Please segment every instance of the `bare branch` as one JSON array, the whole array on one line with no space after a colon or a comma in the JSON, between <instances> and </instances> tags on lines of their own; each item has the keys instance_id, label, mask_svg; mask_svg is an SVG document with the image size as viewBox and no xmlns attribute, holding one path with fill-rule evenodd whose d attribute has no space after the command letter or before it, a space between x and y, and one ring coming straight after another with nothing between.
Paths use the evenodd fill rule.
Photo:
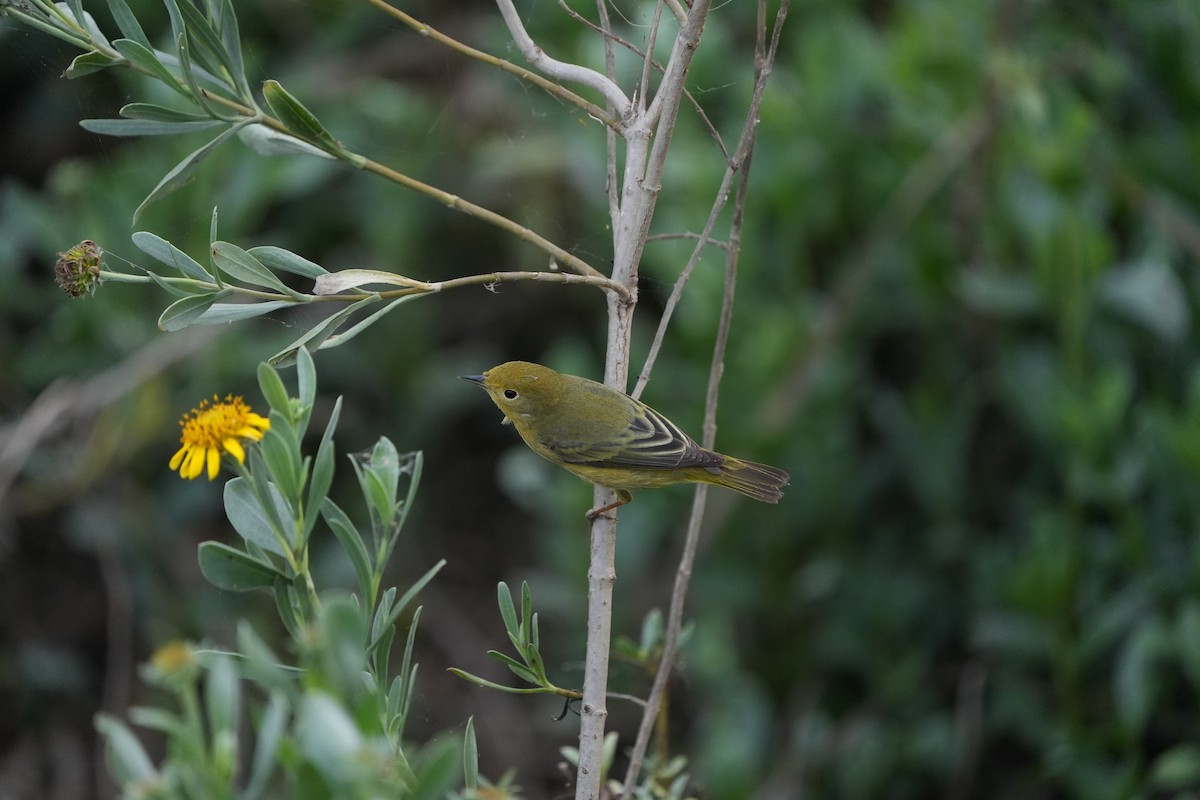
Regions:
<instances>
[{"instance_id":1,"label":"bare branch","mask_svg":"<svg viewBox=\"0 0 1200 800\"><path fill-rule=\"evenodd\" d=\"M650 78L651 68L654 61L653 54L661 21L661 12L664 3L660 0L655 5L653 17L648 33L646 50L643 56L643 65L637 100L639 112L644 112L646 108L646 99L650 93Z\"/></svg>"},{"instance_id":2,"label":"bare branch","mask_svg":"<svg viewBox=\"0 0 1200 800\"><path fill-rule=\"evenodd\" d=\"M765 48L766 0L758 0L758 35L756 44L755 89L738 149L739 159L744 163L737 190L726 258L726 272L722 307L709 375L702 439L703 446L712 449L715 443L717 407L732 314L751 159L757 130L758 107L776 53L779 37L790 0L782 0L776 19L770 49ZM624 797L632 797L655 721L659 718L668 680L674 666L683 618L683 611L702 524L708 487L702 483L696 490L684 545L674 583L662 653L631 755L623 792Z\"/></svg>"},{"instance_id":3,"label":"bare branch","mask_svg":"<svg viewBox=\"0 0 1200 800\"><path fill-rule=\"evenodd\" d=\"M664 107L669 105L677 108L691 60L699 43L711 4L711 0L695 0L675 39L671 55L668 60L660 87L645 115L650 122L664 117L672 122L667 134L673 130L675 110ZM651 163L665 161L665 150L671 137L667 135L661 144L662 154L656 157L652 152Z\"/></svg>"},{"instance_id":4,"label":"bare branch","mask_svg":"<svg viewBox=\"0 0 1200 800\"><path fill-rule=\"evenodd\" d=\"M533 244L551 255L567 268L582 275L603 276L601 272L577 257L531 230L493 211L368 159L363 163L363 169L380 175L435 199L450 207L481 219L514 235L518 238Z\"/></svg>"},{"instance_id":5,"label":"bare branch","mask_svg":"<svg viewBox=\"0 0 1200 800\"><path fill-rule=\"evenodd\" d=\"M635 54L640 58L646 57L646 52L629 41L607 29L596 25L569 7L564 0L558 0L561 7L575 19L605 37L606 52L611 51L611 43L615 43ZM726 161L730 158L729 152L719 132L693 94L685 89L685 97L720 149ZM662 64L653 58L650 63L661 74L664 70ZM607 10L602 0L597 1L603 15L602 19L607 20ZM678 9L678 0L669 0L669 5ZM610 71L610 78L614 74Z\"/></svg>"},{"instance_id":6,"label":"bare branch","mask_svg":"<svg viewBox=\"0 0 1200 800\"><path fill-rule=\"evenodd\" d=\"M423 36L431 38L463 55L482 62L514 75L535 85L552 95L581 109L590 116L602 122L611 128L620 128L622 121L618 114L606 112L595 104L564 87L513 63L477 49L458 41L382 0L365 0L402 22Z\"/></svg>"},{"instance_id":7,"label":"bare branch","mask_svg":"<svg viewBox=\"0 0 1200 800\"><path fill-rule=\"evenodd\" d=\"M751 152L757 131L759 111L768 78L776 56L783 23L791 0L783 0L777 13L770 44L765 54L756 57L756 71L755 84L745 122L734 157L728 164L708 219L698 238L698 242L689 260L680 274L669 297L645 363L632 393L635 398L639 397L645 388L662 345L666 330L684 289L695 269L705 244L710 237L717 218L726 203L734 175Z\"/></svg>"},{"instance_id":8,"label":"bare branch","mask_svg":"<svg viewBox=\"0 0 1200 800\"><path fill-rule=\"evenodd\" d=\"M615 82L597 71L584 67L559 61L546 54L529 36L511 0L496 0L500 12L518 48L533 67L557 80L569 81L589 87L601 93L622 119L630 112L630 102Z\"/></svg>"},{"instance_id":9,"label":"bare branch","mask_svg":"<svg viewBox=\"0 0 1200 800\"><path fill-rule=\"evenodd\" d=\"M654 234L646 238L648 242L681 239L698 241L702 242L706 245L716 247L723 250L728 250L730 246L727 242L709 237L705 237L700 234L688 232Z\"/></svg>"},{"instance_id":10,"label":"bare branch","mask_svg":"<svg viewBox=\"0 0 1200 800\"><path fill-rule=\"evenodd\" d=\"M615 229L620 213L619 199L620 191L617 181L617 167L616 130L610 127L606 136L606 184L605 189L608 200L610 221ZM599 31L602 35L605 51L605 75L615 83L616 79L615 58L612 45L613 38L606 0L597 0L597 9L600 22ZM589 25L593 24L576 14L575 16ZM563 7L573 14L576 13L562 2ZM613 111L612 105L607 105L608 111Z\"/></svg>"}]
</instances>

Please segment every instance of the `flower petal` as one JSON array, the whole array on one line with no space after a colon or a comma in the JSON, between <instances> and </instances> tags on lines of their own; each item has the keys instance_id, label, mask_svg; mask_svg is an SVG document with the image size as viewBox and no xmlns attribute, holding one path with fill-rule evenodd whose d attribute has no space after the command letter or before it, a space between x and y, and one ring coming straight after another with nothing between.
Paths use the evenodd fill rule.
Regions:
<instances>
[{"instance_id":1,"label":"flower petal","mask_svg":"<svg viewBox=\"0 0 1200 800\"><path fill-rule=\"evenodd\" d=\"M224 440L222 444L225 451L233 456L241 464L245 464L245 453L239 441L235 438L230 437Z\"/></svg>"},{"instance_id":2,"label":"flower petal","mask_svg":"<svg viewBox=\"0 0 1200 800\"><path fill-rule=\"evenodd\" d=\"M181 473L182 476L190 480L194 479L199 475L203 468L204 460L204 449L197 447L191 450L185 459Z\"/></svg>"},{"instance_id":3,"label":"flower petal","mask_svg":"<svg viewBox=\"0 0 1200 800\"><path fill-rule=\"evenodd\" d=\"M191 448L191 446L185 444L173 455L169 463L170 470L177 471L184 460L184 457Z\"/></svg>"},{"instance_id":4,"label":"flower petal","mask_svg":"<svg viewBox=\"0 0 1200 800\"><path fill-rule=\"evenodd\" d=\"M214 448L207 449L207 476L210 481L214 480L218 475L220 466L220 451Z\"/></svg>"}]
</instances>

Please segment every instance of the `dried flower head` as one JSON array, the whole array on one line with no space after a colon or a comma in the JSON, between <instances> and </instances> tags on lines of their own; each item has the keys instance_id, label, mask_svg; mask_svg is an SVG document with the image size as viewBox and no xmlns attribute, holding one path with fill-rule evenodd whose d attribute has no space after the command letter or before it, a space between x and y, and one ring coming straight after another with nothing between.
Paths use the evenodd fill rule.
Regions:
<instances>
[{"instance_id":1,"label":"dried flower head","mask_svg":"<svg viewBox=\"0 0 1200 800\"><path fill-rule=\"evenodd\" d=\"M71 297L82 297L85 293L92 294L102 282L101 275L101 251L94 241L85 240L65 251L59 253L55 268L55 278L58 285Z\"/></svg>"}]
</instances>

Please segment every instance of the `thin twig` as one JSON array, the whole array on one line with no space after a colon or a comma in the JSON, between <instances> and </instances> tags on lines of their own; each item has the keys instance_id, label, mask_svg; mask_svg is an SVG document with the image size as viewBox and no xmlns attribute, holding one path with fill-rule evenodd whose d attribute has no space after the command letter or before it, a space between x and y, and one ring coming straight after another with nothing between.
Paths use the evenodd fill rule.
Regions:
<instances>
[{"instance_id":1,"label":"thin twig","mask_svg":"<svg viewBox=\"0 0 1200 800\"><path fill-rule=\"evenodd\" d=\"M605 190L608 200L610 221L615 232L620 212L619 197L620 192L617 182L617 150L616 145L617 131L610 126L606 133L606 183ZM610 21L606 0L597 0L597 9L600 22L599 32L601 33L605 51L605 74L612 81L616 81L615 57L612 45L613 41ZM581 16L575 15L579 19L591 24ZM575 13L564 4L563 5L571 14ZM608 105L607 110L613 111L612 105Z\"/></svg>"},{"instance_id":2,"label":"thin twig","mask_svg":"<svg viewBox=\"0 0 1200 800\"><path fill-rule=\"evenodd\" d=\"M560 61L551 57L535 44L527 32L511 0L497 0L497 6L518 48L533 67L557 80L576 82L600 92L622 119L630 112L630 102L617 84L605 75L589 68Z\"/></svg>"},{"instance_id":3,"label":"thin twig","mask_svg":"<svg viewBox=\"0 0 1200 800\"><path fill-rule=\"evenodd\" d=\"M865 292L875 271L880 249L910 226L928 206L938 191L988 137L995 122L984 106L967 113L948 129L919 161L910 169L868 227L862 242L849 257L822 324L806 350L796 359L789 376L763 404L762 423L767 430L777 430L798 413L807 400L817 366L833 346Z\"/></svg>"},{"instance_id":4,"label":"thin twig","mask_svg":"<svg viewBox=\"0 0 1200 800\"><path fill-rule=\"evenodd\" d=\"M757 129L759 111L768 78L776 55L783 22L786 16L790 0L783 0L777 14L770 44L761 64L756 65L755 83L745 123L733 159L729 161L708 218L698 238L697 244L675 283L669 296L642 370L631 394L636 398L640 397L648 382L664 340L666 331L684 290L697 265L719 215L727 201L734 176L752 148Z\"/></svg>"},{"instance_id":5,"label":"thin twig","mask_svg":"<svg viewBox=\"0 0 1200 800\"><path fill-rule=\"evenodd\" d=\"M461 54L514 75L537 86L553 96L578 107L590 116L613 128L620 128L622 121L620 115L602 109L594 103L582 97L563 86L513 63L467 45L449 36L382 0L365 0L387 13L422 35L437 41Z\"/></svg>"},{"instance_id":6,"label":"thin twig","mask_svg":"<svg viewBox=\"0 0 1200 800\"><path fill-rule=\"evenodd\" d=\"M777 51L779 38L790 0L782 0L775 20L770 49L765 47L766 0L758 0L758 34L755 51L755 92L738 149L743 161L726 254L726 272L722 306L709 376L702 439L703 446L711 449L715 444L717 407L731 322L750 169L758 122L758 106ZM623 791L624 797L632 797L652 731L660 714L668 682L675 662L685 603L701 529L707 495L707 485L701 483L695 492L685 540L672 593L662 653L632 751Z\"/></svg>"},{"instance_id":7,"label":"thin twig","mask_svg":"<svg viewBox=\"0 0 1200 800\"><path fill-rule=\"evenodd\" d=\"M185 337L165 338L138 350L116 365L83 382L60 380L47 387L30 405L17 421L0 428L0 509L13 507L4 500L9 488L31 456L43 441L77 421L88 417L125 395L175 363L206 347L219 331L212 329Z\"/></svg>"},{"instance_id":8,"label":"thin twig","mask_svg":"<svg viewBox=\"0 0 1200 800\"><path fill-rule=\"evenodd\" d=\"M652 21L648 33L646 50L643 56L642 73L637 98L639 112L645 113L646 108L646 99L650 93L650 75L654 60L653 55L661 20L661 13L664 1L660 0L655 3Z\"/></svg>"},{"instance_id":9,"label":"thin twig","mask_svg":"<svg viewBox=\"0 0 1200 800\"><path fill-rule=\"evenodd\" d=\"M328 289L328 293L322 292L321 280L327 278L335 282L342 273L332 272L318 278L317 293L291 295L229 284L219 285L213 282L184 277L158 277L157 281L149 276L102 270L99 275L103 280L121 283L142 283L161 282L204 291L230 290L234 294L257 301L283 301L300 305L323 302L352 303L367 300L386 300L422 294L434 293L470 285L490 287L495 284L510 282L540 282L595 286L626 298L630 296L628 288L605 276L582 275L571 273L539 271L502 271L478 274L431 282L422 281L382 271L370 271L378 278L373 281L363 280ZM405 288L356 294L342 294L337 292L363 285L380 284L394 284L402 282Z\"/></svg>"},{"instance_id":10,"label":"thin twig","mask_svg":"<svg viewBox=\"0 0 1200 800\"><path fill-rule=\"evenodd\" d=\"M674 233L653 234L647 237L647 242L659 241L676 240L680 239L685 240L702 241L705 245L716 247L722 250L729 250L729 245L727 242L710 237L706 237L700 234L689 232L678 232Z\"/></svg>"},{"instance_id":11,"label":"thin twig","mask_svg":"<svg viewBox=\"0 0 1200 800\"><path fill-rule=\"evenodd\" d=\"M558 0L561 7L575 19L605 37L606 51L611 51L611 44L615 43L628 50L640 58L645 58L647 53L624 38L590 21L568 6L564 0ZM726 161L731 157L719 132L693 94L685 89L684 95L687 100L716 143ZM659 61L651 59L652 67L661 74L665 70ZM598 5L602 11L604 20L607 20L607 10L602 0L598 0ZM678 7L677 0L667 2L674 8ZM614 74L610 71L610 78Z\"/></svg>"},{"instance_id":12,"label":"thin twig","mask_svg":"<svg viewBox=\"0 0 1200 800\"><path fill-rule=\"evenodd\" d=\"M528 228L495 212L360 155L344 149L331 149L319 142L303 139L309 144L338 159L430 197L447 206L489 223L547 252L569 269L582 275L603 276L599 270ZM207 91L202 91L206 97L278 131L294 137L301 138L296 132L291 131L278 120L249 107Z\"/></svg>"},{"instance_id":13,"label":"thin twig","mask_svg":"<svg viewBox=\"0 0 1200 800\"><path fill-rule=\"evenodd\" d=\"M378 174L407 187L434 198L451 208L461 211L491 224L547 252L569 269L580 274L601 277L602 273L589 264L531 230L502 215L464 199L458 196L417 180L369 159L363 165L363 169Z\"/></svg>"}]
</instances>

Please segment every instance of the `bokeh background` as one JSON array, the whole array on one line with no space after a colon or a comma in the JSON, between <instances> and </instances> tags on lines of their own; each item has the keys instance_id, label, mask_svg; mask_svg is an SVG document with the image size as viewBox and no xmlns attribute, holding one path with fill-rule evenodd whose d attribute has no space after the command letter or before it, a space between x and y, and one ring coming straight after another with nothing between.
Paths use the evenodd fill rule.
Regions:
<instances>
[{"instance_id":1,"label":"bokeh background","mask_svg":"<svg viewBox=\"0 0 1200 800\"><path fill-rule=\"evenodd\" d=\"M761 115L730 350L720 404L718 448L787 468L794 482L777 508L715 492L688 602L695 629L671 692L673 748L687 756L703 798L1200 798L1200 335L1195 324L1200 224L1200 6L1190 0L908 0L795 1ZM254 366L305 330L305 311L229 327L160 334L154 322L169 298L153 287L106 284L92 300L68 300L51 281L55 253L89 237L118 259L146 260L129 242L133 208L203 136L125 141L92 136L76 124L160 91L119 71L60 80L74 52L48 37L0 21L0 681L0 797L105 798L91 716L157 699L135 673L157 645L178 638L229 644L238 614L271 635L270 598L211 589L195 566L198 541L230 539L217 485L182 481L167 470L182 413L213 392L256 395ZM425 478L390 577L402 587L443 556L450 562L422 597L421 671L411 734L426 738L475 718L485 774L514 767L530 798L562 795L558 748L575 742L576 721L553 722L559 703L481 691L446 674L447 665L505 680L485 650L505 647L494 584L531 582L552 677L564 686L581 681L589 487L528 455L483 396L455 378L516 357L595 377L603 372L603 297L588 288L513 284L448 293L409 304L348 346L319 355L318 431L336 395L344 396L339 448L360 451L381 435L427 456ZM601 127L527 86L461 58L359 4L264 0L238 4L251 76L280 78L350 148L512 217L601 266L609 255ZM541 268L545 257L483 224L379 180L324 161L258 157L236 142L213 155L188 187L148 210L138 225L202 255L214 204L227 241L284 246L332 269L377 266L432 280L485 270ZM679 487L641 496L621 516L614 629L635 638L645 613L667 603L691 492ZM697 435L723 277L715 251L699 267L671 329L645 398ZM722 3L713 13L689 83L726 140L736 139L750 89L753 3ZM724 165L693 112L684 108L653 232L698 231ZM519 60L491 3L418 1L404 8L476 47ZM640 369L658 315L688 248L667 240L646 248L633 365ZM521 4L534 33L559 57L602 63L596 39L548 0ZM614 15L635 42L647 9L618 1ZM647 676L616 663L613 689L644 693ZM330 542L320 570L331 584L353 580ZM149 31L167 24L157 3L130 0ZM631 738L635 709L612 703L612 727ZM351 503L349 468L334 491ZM110 32L103 3L84 3Z\"/></svg>"}]
</instances>

